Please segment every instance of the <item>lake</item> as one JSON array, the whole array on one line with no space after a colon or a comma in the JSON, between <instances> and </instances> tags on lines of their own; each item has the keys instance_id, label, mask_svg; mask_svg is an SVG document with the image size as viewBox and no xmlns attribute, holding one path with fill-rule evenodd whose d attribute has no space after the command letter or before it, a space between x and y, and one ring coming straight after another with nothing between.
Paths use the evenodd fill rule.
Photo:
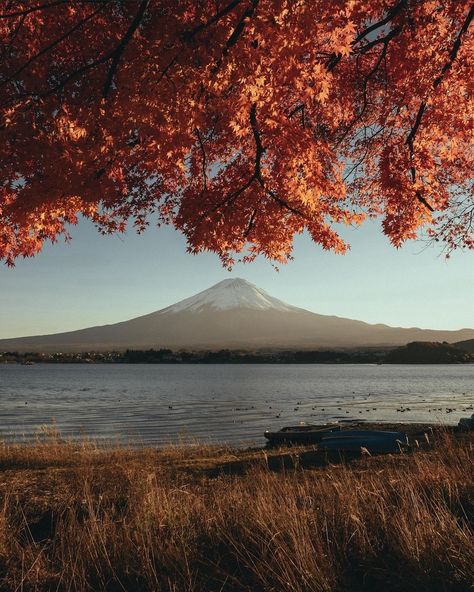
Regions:
<instances>
[{"instance_id":1,"label":"lake","mask_svg":"<svg viewBox=\"0 0 474 592\"><path fill-rule=\"evenodd\" d=\"M459 417L473 414L474 394L474 365L309 365L278 365L274 364L216 365L37 364L32 366L2 364L0 368L0 439L32 439L46 425L55 425L64 436L76 437L85 434L93 438L160 444L195 438L206 441L240 444L249 443L264 444L263 431L302 421L315 422L352 419L374 421L432 422L457 423Z\"/></svg>"}]
</instances>

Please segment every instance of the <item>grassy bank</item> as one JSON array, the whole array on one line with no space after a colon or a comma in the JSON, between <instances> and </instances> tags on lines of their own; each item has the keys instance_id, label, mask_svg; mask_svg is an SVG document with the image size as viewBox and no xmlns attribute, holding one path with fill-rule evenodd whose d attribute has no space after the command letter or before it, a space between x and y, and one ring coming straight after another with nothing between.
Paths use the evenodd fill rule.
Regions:
<instances>
[{"instance_id":1,"label":"grassy bank","mask_svg":"<svg viewBox=\"0 0 474 592\"><path fill-rule=\"evenodd\" d=\"M157 450L102 447L90 442L66 443L52 435L30 446L0 445L0 590L143 591L167 590L174 591L331 591L385 590L396 591L466 591L474 588L474 437L440 434L434 449L400 456L370 457L345 462L325 462L310 449L239 451L198 445Z\"/></svg>"}]
</instances>

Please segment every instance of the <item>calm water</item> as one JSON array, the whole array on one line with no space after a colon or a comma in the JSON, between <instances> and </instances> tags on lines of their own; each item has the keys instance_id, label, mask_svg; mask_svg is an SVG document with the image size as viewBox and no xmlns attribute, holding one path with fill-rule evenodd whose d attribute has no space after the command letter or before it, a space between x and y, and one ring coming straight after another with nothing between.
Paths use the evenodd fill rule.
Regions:
<instances>
[{"instance_id":1,"label":"calm water","mask_svg":"<svg viewBox=\"0 0 474 592\"><path fill-rule=\"evenodd\" d=\"M163 443L196 436L200 439L236 443L252 442L263 443L263 430L303 421L315 422L339 419L355 419L402 421L440 421L453 424L462 416L471 415L474 402L474 365L437 366L317 365L59 365L37 364L33 366L0 365L0 438L32 438L43 425L55 424L63 435L76 436L84 433L95 438L139 440L148 443Z\"/></svg>"}]
</instances>

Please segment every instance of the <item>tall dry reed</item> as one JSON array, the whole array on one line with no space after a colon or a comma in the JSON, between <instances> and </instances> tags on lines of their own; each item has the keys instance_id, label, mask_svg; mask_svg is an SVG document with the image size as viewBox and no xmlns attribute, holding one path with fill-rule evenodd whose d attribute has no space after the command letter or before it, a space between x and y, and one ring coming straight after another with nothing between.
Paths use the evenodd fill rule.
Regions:
<instances>
[{"instance_id":1,"label":"tall dry reed","mask_svg":"<svg viewBox=\"0 0 474 592\"><path fill-rule=\"evenodd\" d=\"M400 456L376 457L322 467L298 467L299 452L291 452L291 468L269 462L288 453L246 453L208 447L170 448L161 451L102 446L86 441L80 443L62 442L59 437L43 438L33 446L3 445L0 450L0 591L76 591L286 591L290 592L379 590L398 591L466 591L474 588L474 452L472 437L459 442L446 435L433 451Z\"/></svg>"}]
</instances>

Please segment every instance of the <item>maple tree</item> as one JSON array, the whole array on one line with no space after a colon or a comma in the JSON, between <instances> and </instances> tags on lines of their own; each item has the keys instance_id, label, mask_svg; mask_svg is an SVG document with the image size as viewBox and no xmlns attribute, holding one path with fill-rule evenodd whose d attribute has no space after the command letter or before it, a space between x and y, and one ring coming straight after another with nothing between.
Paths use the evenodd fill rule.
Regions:
<instances>
[{"instance_id":1,"label":"maple tree","mask_svg":"<svg viewBox=\"0 0 474 592\"><path fill-rule=\"evenodd\" d=\"M367 216L382 216L384 231L396 246L424 229L451 248L461 245L473 249L474 200L472 179L474 114L472 65L474 5L466 0L194 0L1 0L0 5L0 154L0 258L11 264L16 257L36 254L45 240L56 240L81 215L93 220L103 232L123 231L130 219L139 231L151 221L173 224L186 235L190 251L212 250L228 265L239 252L246 262L261 254L280 262L290 256L294 235L305 230L324 248L342 252L348 247L337 232L339 224L357 224Z\"/></svg>"}]
</instances>

